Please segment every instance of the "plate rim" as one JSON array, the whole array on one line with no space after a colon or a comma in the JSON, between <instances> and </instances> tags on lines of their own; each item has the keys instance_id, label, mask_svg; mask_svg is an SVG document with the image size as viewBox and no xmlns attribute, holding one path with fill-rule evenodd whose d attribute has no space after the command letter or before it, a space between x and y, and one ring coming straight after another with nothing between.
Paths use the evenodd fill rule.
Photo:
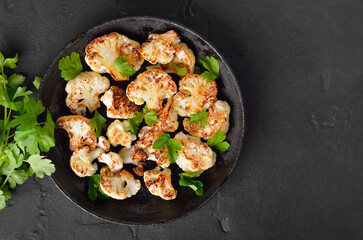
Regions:
<instances>
[{"instance_id":1,"label":"plate rim","mask_svg":"<svg viewBox=\"0 0 363 240\"><path fill-rule=\"evenodd\" d=\"M242 124L241 133L239 140L238 150L236 154L236 157L225 178L213 193L200 204L193 209L177 217L170 219L148 223L146 222L139 223L123 221L119 221L97 214L94 210L94 212L85 208L79 204L61 188L52 173L51 178L52 180L60 191L77 206L84 211L96 217L109 222L124 225L138 226L141 225L154 225L170 223L171 222L182 219L198 210L209 202L220 190L230 176L236 165L241 155L242 147L244 142L246 127L244 102L240 84L237 80L236 76L229 63L215 46L212 44L205 38L195 31L178 22L164 18L145 15L140 15L134 16L123 17L107 21L92 27L73 38L57 55L51 63L42 78L46 79L50 73L51 67L58 62L64 51L76 41L90 32L109 24L116 23L121 20L150 19L180 27L192 34L198 37L208 44L216 53L221 60L227 64L224 64L233 77L232 79L236 84L238 86L237 91L240 101L239 102L241 109L241 117L242 115L241 124ZM41 99L42 94L42 89L44 81L42 81L38 90L38 99Z\"/></svg>"}]
</instances>

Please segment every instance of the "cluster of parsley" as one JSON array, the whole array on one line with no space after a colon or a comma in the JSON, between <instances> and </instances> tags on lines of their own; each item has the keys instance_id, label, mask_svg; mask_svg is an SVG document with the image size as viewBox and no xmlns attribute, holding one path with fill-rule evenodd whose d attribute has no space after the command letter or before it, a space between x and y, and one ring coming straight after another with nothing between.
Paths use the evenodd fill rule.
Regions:
<instances>
[{"instance_id":1,"label":"cluster of parsley","mask_svg":"<svg viewBox=\"0 0 363 240\"><path fill-rule=\"evenodd\" d=\"M22 86L26 78L19 74L14 73L9 76L6 75L5 70L17 68L18 54L13 58L5 58L0 51L0 107L3 117L0 121L0 210L4 209L6 205L6 201L12 197L10 189L14 189L18 185L23 184L28 178L34 174L41 179L46 175L50 175L55 172L55 167L50 160L39 154L42 152L47 152L55 145L54 134L55 125L53 121L50 113L43 105L42 101L33 96L33 91L27 90L27 87ZM32 84L38 89L42 79L36 76Z\"/></svg>"},{"instance_id":2,"label":"cluster of parsley","mask_svg":"<svg viewBox=\"0 0 363 240\"><path fill-rule=\"evenodd\" d=\"M79 54L73 51L70 56L66 56L59 61L59 68L61 71L61 75L66 81L76 78L83 70ZM138 134L140 125L144 119L146 125L151 126L159 123L156 112L148 109L146 104L142 112L135 112L133 117L128 119L130 131L134 135ZM178 156L178 151L182 150L182 145L175 140L167 133L163 133L153 144L153 149L163 149L165 146L167 150L167 156L170 162L171 163L175 163ZM219 62L213 57L202 57L200 60L202 64L202 67L195 67L194 73L199 74L205 79L207 83L211 82L218 78L219 74ZM200 174L192 173L180 173L179 185L190 187L199 196L203 196L203 183L192 179L200 176ZM100 175L95 173L88 181L88 197L92 200L107 198L108 198L99 187ZM127 63L127 59L123 57L117 57L112 65L123 77L129 77L136 73L135 69L131 65ZM206 141L208 145L221 151L225 151L229 148L229 143L225 141L226 135L219 129L211 138ZM91 120L91 127L95 130L97 137L99 137L103 128L106 128L106 119L95 110L94 116ZM190 123L199 124L203 128L207 122L208 113L206 108L197 114L191 114ZM186 67L180 67L176 66L176 74L182 77L186 75L187 71Z\"/></svg>"}]
</instances>

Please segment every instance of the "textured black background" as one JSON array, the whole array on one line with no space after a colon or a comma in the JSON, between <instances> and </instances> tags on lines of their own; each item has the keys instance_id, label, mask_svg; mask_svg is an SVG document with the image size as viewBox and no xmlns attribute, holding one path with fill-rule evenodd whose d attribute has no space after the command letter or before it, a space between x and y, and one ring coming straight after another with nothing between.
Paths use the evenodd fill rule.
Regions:
<instances>
[{"instance_id":1,"label":"textured black background","mask_svg":"<svg viewBox=\"0 0 363 240\"><path fill-rule=\"evenodd\" d=\"M71 41L90 28L103 22L125 16L150 15L178 21L201 34L216 46L229 62L240 82L245 101L247 124L247 133L240 158L232 174L220 191L212 200L191 215L170 223L153 226L127 226L104 221L85 212L74 204L61 193L49 177L39 180L32 178L22 186L16 188L7 208L0 212L0 239L229 239L363 239L363 233L363 67L363 1L323 0L301 0L187 1L86 1L0 0L0 50L7 56L12 56L18 51L20 59L18 71L27 75L31 79L35 76L42 76L58 53Z\"/></svg>"}]
</instances>

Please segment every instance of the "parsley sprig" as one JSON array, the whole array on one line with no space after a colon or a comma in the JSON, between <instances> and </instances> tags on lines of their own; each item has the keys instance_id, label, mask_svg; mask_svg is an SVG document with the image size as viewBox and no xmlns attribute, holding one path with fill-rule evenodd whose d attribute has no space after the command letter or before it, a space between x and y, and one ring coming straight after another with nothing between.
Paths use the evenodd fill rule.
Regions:
<instances>
[{"instance_id":1,"label":"parsley sprig","mask_svg":"<svg viewBox=\"0 0 363 240\"><path fill-rule=\"evenodd\" d=\"M211 82L217 78L218 78L219 74L219 65L218 60L213 57L201 57L200 60L202 64L205 71L202 72L202 69L198 67L195 67L194 73L199 74L205 79L207 83Z\"/></svg>"},{"instance_id":2,"label":"parsley sprig","mask_svg":"<svg viewBox=\"0 0 363 240\"><path fill-rule=\"evenodd\" d=\"M196 173L180 173L179 176L180 177L179 184L181 186L185 186L189 187L195 191L196 195L201 196L203 195L203 183L200 181L194 180L191 178L196 178L200 176L200 174Z\"/></svg>"},{"instance_id":3,"label":"parsley sprig","mask_svg":"<svg viewBox=\"0 0 363 240\"><path fill-rule=\"evenodd\" d=\"M163 133L159 138L155 140L152 147L154 148L152 149L163 149L166 144L167 152L167 156L170 162L171 163L175 163L175 162L178 157L178 151L182 150L182 145L175 140L171 138L169 134L165 133Z\"/></svg>"},{"instance_id":4,"label":"parsley sprig","mask_svg":"<svg viewBox=\"0 0 363 240\"><path fill-rule=\"evenodd\" d=\"M68 81L77 77L83 70L82 64L81 62L79 53L75 52L72 52L70 56L63 57L60 61L59 60L58 66L61 71L61 77Z\"/></svg>"},{"instance_id":5,"label":"parsley sprig","mask_svg":"<svg viewBox=\"0 0 363 240\"><path fill-rule=\"evenodd\" d=\"M190 123L194 123L196 124L200 123L200 126L203 127L204 127L207 122L207 110L205 109L200 112L195 114L192 114L190 119Z\"/></svg>"},{"instance_id":6,"label":"parsley sprig","mask_svg":"<svg viewBox=\"0 0 363 240\"><path fill-rule=\"evenodd\" d=\"M134 113L134 117L128 119L130 131L133 134L137 134L139 130L139 127L143 120L144 119L146 124L149 126L151 126L159 123L159 121L157 117L157 113L153 111L148 109L147 105L145 105L142 113L140 112L136 112Z\"/></svg>"},{"instance_id":7,"label":"parsley sprig","mask_svg":"<svg viewBox=\"0 0 363 240\"><path fill-rule=\"evenodd\" d=\"M215 148L221 151L225 151L229 148L230 144L228 142L224 141L226 137L226 135L220 130L218 130L212 137L207 140L207 144L210 146Z\"/></svg>"},{"instance_id":8,"label":"parsley sprig","mask_svg":"<svg viewBox=\"0 0 363 240\"><path fill-rule=\"evenodd\" d=\"M10 189L22 184L33 174L42 179L46 175L50 175L55 172L55 167L50 160L41 155L41 151L46 152L55 145L54 134L55 125L49 112L43 105L42 101L30 96L33 95L33 91L29 91L26 87L20 86L25 82L25 77L19 74L14 73L8 77L5 73L6 68L13 69L17 68L18 54L13 58L5 58L0 51L0 107L4 116L0 120L0 210L5 208L7 200L12 197ZM42 78L36 77L33 83L38 90ZM38 121L45 118L44 121Z\"/></svg>"},{"instance_id":9,"label":"parsley sprig","mask_svg":"<svg viewBox=\"0 0 363 240\"><path fill-rule=\"evenodd\" d=\"M133 65L128 64L127 59L124 57L117 57L114 62L113 65L114 68L124 77L128 78L137 72L136 71L132 66Z\"/></svg>"},{"instance_id":10,"label":"parsley sprig","mask_svg":"<svg viewBox=\"0 0 363 240\"><path fill-rule=\"evenodd\" d=\"M100 115L96 109L93 117L90 121L92 129L94 129L96 133L96 135L98 138L101 134L102 129L107 127L106 122L106 120L101 114Z\"/></svg>"}]
</instances>

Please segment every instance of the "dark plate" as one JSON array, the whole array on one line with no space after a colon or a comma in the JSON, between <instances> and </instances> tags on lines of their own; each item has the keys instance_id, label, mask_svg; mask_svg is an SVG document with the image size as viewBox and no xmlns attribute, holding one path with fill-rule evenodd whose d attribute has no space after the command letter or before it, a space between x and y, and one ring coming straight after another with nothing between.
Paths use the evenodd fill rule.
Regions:
<instances>
[{"instance_id":1,"label":"dark plate","mask_svg":"<svg viewBox=\"0 0 363 240\"><path fill-rule=\"evenodd\" d=\"M45 75L40 90L39 98L43 100L45 106L49 108L54 120L62 116L71 114L65 103L66 94L65 89L66 82L60 76L58 65L60 59L74 51L80 53L84 65L84 70L90 70L83 60L85 47L92 39L114 31L121 33L141 43L145 41L149 33L161 33L173 29L178 32L182 39L194 52L197 60L204 56L213 56L219 60L220 68L220 77L216 80L218 85L218 99L225 100L231 105L230 126L227 138L231 145L227 152L217 152L217 161L214 167L204 172L200 178L204 185L204 196L197 197L192 189L178 186L177 166L171 166L173 183L178 192L177 199L170 201L166 201L149 193L141 179L142 187L136 195L123 201L111 200L104 200L90 201L87 196L87 178L79 178L72 171L69 165L69 160L72 153L69 149L69 141L65 131L59 130L55 131L56 147L51 149L48 155L56 166L56 171L52 177L61 190L73 201L87 211L107 220L130 224L146 224L163 222L177 218L187 214L199 207L213 196L231 172L238 158L242 143L244 132L244 111L240 89L232 72L225 60L216 49L198 34L177 23L152 17L131 17L111 21L93 28L69 44L56 58ZM127 82L115 82L108 74L104 74L110 79L111 85L126 86ZM102 115L106 116L104 107L99 110ZM88 117L93 116L89 113Z\"/></svg>"}]
</instances>

